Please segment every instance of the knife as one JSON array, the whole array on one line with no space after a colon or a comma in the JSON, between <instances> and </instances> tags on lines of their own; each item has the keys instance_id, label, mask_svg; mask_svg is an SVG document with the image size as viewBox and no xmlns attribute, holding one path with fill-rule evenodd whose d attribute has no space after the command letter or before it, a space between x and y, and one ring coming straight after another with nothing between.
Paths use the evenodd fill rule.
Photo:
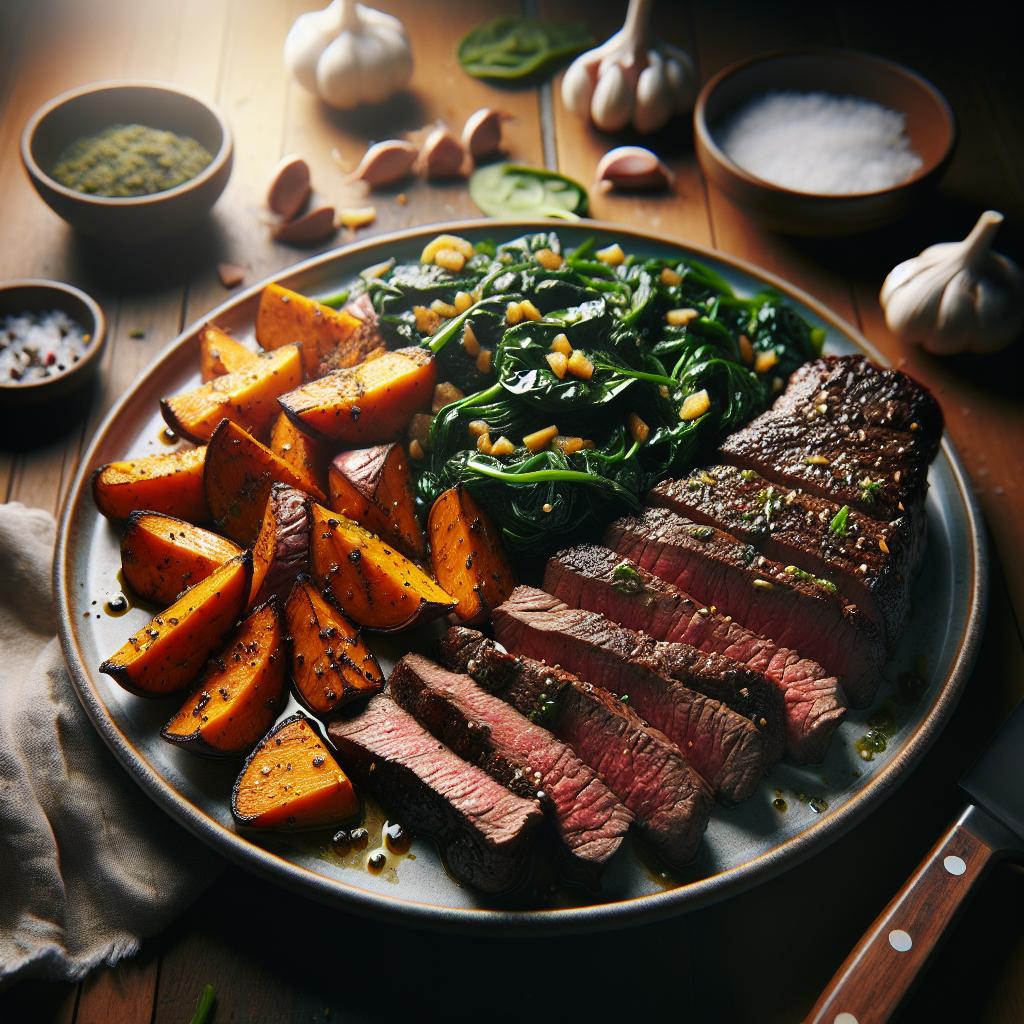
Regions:
<instances>
[{"instance_id":1,"label":"knife","mask_svg":"<svg viewBox=\"0 0 1024 1024\"><path fill-rule=\"evenodd\" d=\"M912 986L942 936L988 869L1000 859L1024 852L1024 701L1020 703L959 784L972 800L958 820L929 853L913 875L866 932L855 949L848 956L806 1018L806 1024L879 1024L889 1021Z\"/></svg>"}]
</instances>

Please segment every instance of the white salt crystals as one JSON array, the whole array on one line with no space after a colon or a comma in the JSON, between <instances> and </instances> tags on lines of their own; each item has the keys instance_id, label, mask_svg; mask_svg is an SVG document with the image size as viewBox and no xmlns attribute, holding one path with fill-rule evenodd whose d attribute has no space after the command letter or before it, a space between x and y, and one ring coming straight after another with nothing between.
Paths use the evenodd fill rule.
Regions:
<instances>
[{"instance_id":1,"label":"white salt crystals","mask_svg":"<svg viewBox=\"0 0 1024 1024\"><path fill-rule=\"evenodd\" d=\"M909 148L904 115L867 100L818 92L772 92L757 98L734 115L715 139L728 157L747 172L773 184L795 191L822 194L854 194L881 191L903 182L922 166L921 158Z\"/></svg>"}]
</instances>

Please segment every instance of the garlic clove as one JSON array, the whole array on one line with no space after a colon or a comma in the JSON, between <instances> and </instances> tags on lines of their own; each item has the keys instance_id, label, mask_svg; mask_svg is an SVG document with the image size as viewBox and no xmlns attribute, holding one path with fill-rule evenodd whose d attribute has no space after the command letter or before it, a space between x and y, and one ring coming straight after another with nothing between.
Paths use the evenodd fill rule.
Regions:
<instances>
[{"instance_id":1,"label":"garlic clove","mask_svg":"<svg viewBox=\"0 0 1024 1024\"><path fill-rule=\"evenodd\" d=\"M639 75L636 88L636 97L633 114L633 125L640 134L648 134L657 130L665 125L673 115L675 98L668 77L665 65L655 50L649 54L649 64Z\"/></svg>"},{"instance_id":2,"label":"garlic clove","mask_svg":"<svg viewBox=\"0 0 1024 1024\"><path fill-rule=\"evenodd\" d=\"M561 85L561 97L566 108L577 115L583 117L589 117L594 90L598 62L595 58L595 51L589 51L576 58L565 72Z\"/></svg>"},{"instance_id":3,"label":"garlic clove","mask_svg":"<svg viewBox=\"0 0 1024 1024\"><path fill-rule=\"evenodd\" d=\"M309 245L323 240L336 233L334 206L324 204L316 206L296 219L279 224L273 231L273 238L277 241L295 245Z\"/></svg>"},{"instance_id":4,"label":"garlic clove","mask_svg":"<svg viewBox=\"0 0 1024 1024\"><path fill-rule=\"evenodd\" d=\"M462 145L475 161L492 155L500 150L502 141L502 123L511 118L507 113L491 108L481 108L467 118L461 136Z\"/></svg>"},{"instance_id":5,"label":"garlic clove","mask_svg":"<svg viewBox=\"0 0 1024 1024\"><path fill-rule=\"evenodd\" d=\"M622 130L629 124L633 111L634 96L623 68L617 64L612 64L601 71L596 83L591 102L591 117L596 127L604 131L613 132Z\"/></svg>"},{"instance_id":6,"label":"garlic clove","mask_svg":"<svg viewBox=\"0 0 1024 1024\"><path fill-rule=\"evenodd\" d=\"M369 147L351 177L363 180L372 189L388 185L398 181L409 175L417 158L417 148L405 140L385 140Z\"/></svg>"},{"instance_id":7,"label":"garlic clove","mask_svg":"<svg viewBox=\"0 0 1024 1024\"><path fill-rule=\"evenodd\" d=\"M438 126L431 131L424 142L419 161L420 168L428 179L442 179L460 176L465 159L465 151L462 145L446 127Z\"/></svg>"},{"instance_id":8,"label":"garlic clove","mask_svg":"<svg viewBox=\"0 0 1024 1024\"><path fill-rule=\"evenodd\" d=\"M320 56L334 37L336 31L334 18L330 7L324 10L304 13L297 18L287 35L284 46L284 61L299 83L310 92L317 93L317 66Z\"/></svg>"},{"instance_id":9,"label":"garlic clove","mask_svg":"<svg viewBox=\"0 0 1024 1024\"><path fill-rule=\"evenodd\" d=\"M689 54L679 48L666 44L662 44L662 52L665 59L666 73L674 101L674 112L679 115L688 113L694 108L697 92L697 79L693 61Z\"/></svg>"},{"instance_id":10,"label":"garlic clove","mask_svg":"<svg viewBox=\"0 0 1024 1024\"><path fill-rule=\"evenodd\" d=\"M306 202L311 192L311 175L308 163L297 155L290 155L283 158L273 171L268 189L266 204L269 209L286 220L293 219Z\"/></svg>"},{"instance_id":11,"label":"garlic clove","mask_svg":"<svg viewBox=\"0 0 1024 1024\"><path fill-rule=\"evenodd\" d=\"M674 178L668 169L651 150L637 146L622 146L611 150L603 155L597 166L595 177L606 188L614 188L624 190L635 190L658 189L671 185Z\"/></svg>"}]
</instances>

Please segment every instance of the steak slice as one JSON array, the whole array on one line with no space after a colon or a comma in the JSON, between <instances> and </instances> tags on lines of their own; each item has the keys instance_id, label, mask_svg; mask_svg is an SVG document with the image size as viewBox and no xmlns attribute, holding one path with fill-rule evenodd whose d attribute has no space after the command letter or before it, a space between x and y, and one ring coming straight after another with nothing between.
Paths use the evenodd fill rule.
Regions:
<instances>
[{"instance_id":1,"label":"steak slice","mask_svg":"<svg viewBox=\"0 0 1024 1024\"><path fill-rule=\"evenodd\" d=\"M724 440L719 451L722 461L758 472L771 480L797 487L879 518L892 519L906 513L921 519L928 469L941 441L942 414L929 392L900 371L880 369L862 357L830 357L807 364L798 370L773 407Z\"/></svg>"},{"instance_id":2,"label":"steak slice","mask_svg":"<svg viewBox=\"0 0 1024 1024\"><path fill-rule=\"evenodd\" d=\"M458 626L450 628L441 645L442 659L454 670L467 672L484 688L495 693L526 716L538 716L593 769L599 772L610 789L635 816L636 828L671 865L683 866L693 859L706 828L713 802L709 785L689 766L679 748L611 694L560 669L551 667L532 659L507 654L479 632Z\"/></svg>"},{"instance_id":3,"label":"steak slice","mask_svg":"<svg viewBox=\"0 0 1024 1024\"><path fill-rule=\"evenodd\" d=\"M702 651L718 653L764 675L783 694L786 743L788 755L798 762L817 762L823 758L832 735L845 715L846 699L836 678L828 674L819 664L748 630L729 616L713 612L671 584L655 576L607 548L596 545L582 545L558 553L547 562L543 588L569 605L600 613L628 628L643 630L659 640L687 643Z\"/></svg>"},{"instance_id":4,"label":"steak slice","mask_svg":"<svg viewBox=\"0 0 1024 1024\"><path fill-rule=\"evenodd\" d=\"M483 689L468 676L450 672L419 655L409 654L397 663L388 682L393 699L457 754L478 766L515 793L538 798L549 813L568 854L573 875L595 884L603 866L618 849L634 817L588 765L546 729L528 720L511 706Z\"/></svg>"},{"instance_id":5,"label":"steak slice","mask_svg":"<svg viewBox=\"0 0 1024 1024\"><path fill-rule=\"evenodd\" d=\"M413 718L386 695L376 695L355 718L333 720L327 729L346 769L414 830L432 837L439 843L446 865L456 879L490 894L509 891L523 876L530 859L533 836L543 817L539 805L509 792L479 768L464 761L427 732Z\"/></svg>"},{"instance_id":6,"label":"steak slice","mask_svg":"<svg viewBox=\"0 0 1024 1024\"><path fill-rule=\"evenodd\" d=\"M641 635L617 626L598 614L566 607L561 601L535 588L520 586L492 613L496 637L509 650L558 665L628 701L642 718L663 732L682 750L688 761L724 802L735 803L751 795L766 767L765 738L754 723L717 700L698 693L674 679L664 666L645 649Z\"/></svg>"},{"instance_id":7,"label":"steak slice","mask_svg":"<svg viewBox=\"0 0 1024 1024\"><path fill-rule=\"evenodd\" d=\"M780 646L797 648L841 678L849 701L857 707L870 702L878 685L885 649L876 625L858 609L840 596L786 572L784 566L756 553L753 547L716 528L696 524L666 509L651 507L638 516L622 518L609 526L604 540L609 547L655 575L685 591L706 606L734 617L751 629L772 638Z\"/></svg>"},{"instance_id":8,"label":"steak slice","mask_svg":"<svg viewBox=\"0 0 1024 1024\"><path fill-rule=\"evenodd\" d=\"M660 482L647 497L651 504L667 507L693 521L714 526L752 544L769 558L782 562L793 576L803 572L808 580L828 589L837 586L882 625L888 637L898 636L908 608L914 542L907 515L886 523L857 511L842 511L839 505L814 495L770 482L753 471L726 465L716 465L692 472L688 477Z\"/></svg>"}]
</instances>

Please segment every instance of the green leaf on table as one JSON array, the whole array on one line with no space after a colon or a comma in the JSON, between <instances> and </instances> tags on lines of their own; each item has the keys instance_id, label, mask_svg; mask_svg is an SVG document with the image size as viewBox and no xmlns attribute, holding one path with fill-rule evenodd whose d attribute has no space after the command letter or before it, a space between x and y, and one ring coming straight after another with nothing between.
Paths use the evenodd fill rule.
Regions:
<instances>
[{"instance_id":1,"label":"green leaf on table","mask_svg":"<svg viewBox=\"0 0 1024 1024\"><path fill-rule=\"evenodd\" d=\"M479 168L470 176L469 189L471 198L484 213L492 217L548 217L573 220L587 212L588 198L586 189L575 180L545 169L507 163L498 163Z\"/></svg>"},{"instance_id":2,"label":"green leaf on table","mask_svg":"<svg viewBox=\"0 0 1024 1024\"><path fill-rule=\"evenodd\" d=\"M502 16L472 29L459 43L457 54L463 69L473 77L508 80L525 78L547 68L562 59L580 52L593 44L595 39L584 25L551 23L533 18Z\"/></svg>"}]
</instances>

